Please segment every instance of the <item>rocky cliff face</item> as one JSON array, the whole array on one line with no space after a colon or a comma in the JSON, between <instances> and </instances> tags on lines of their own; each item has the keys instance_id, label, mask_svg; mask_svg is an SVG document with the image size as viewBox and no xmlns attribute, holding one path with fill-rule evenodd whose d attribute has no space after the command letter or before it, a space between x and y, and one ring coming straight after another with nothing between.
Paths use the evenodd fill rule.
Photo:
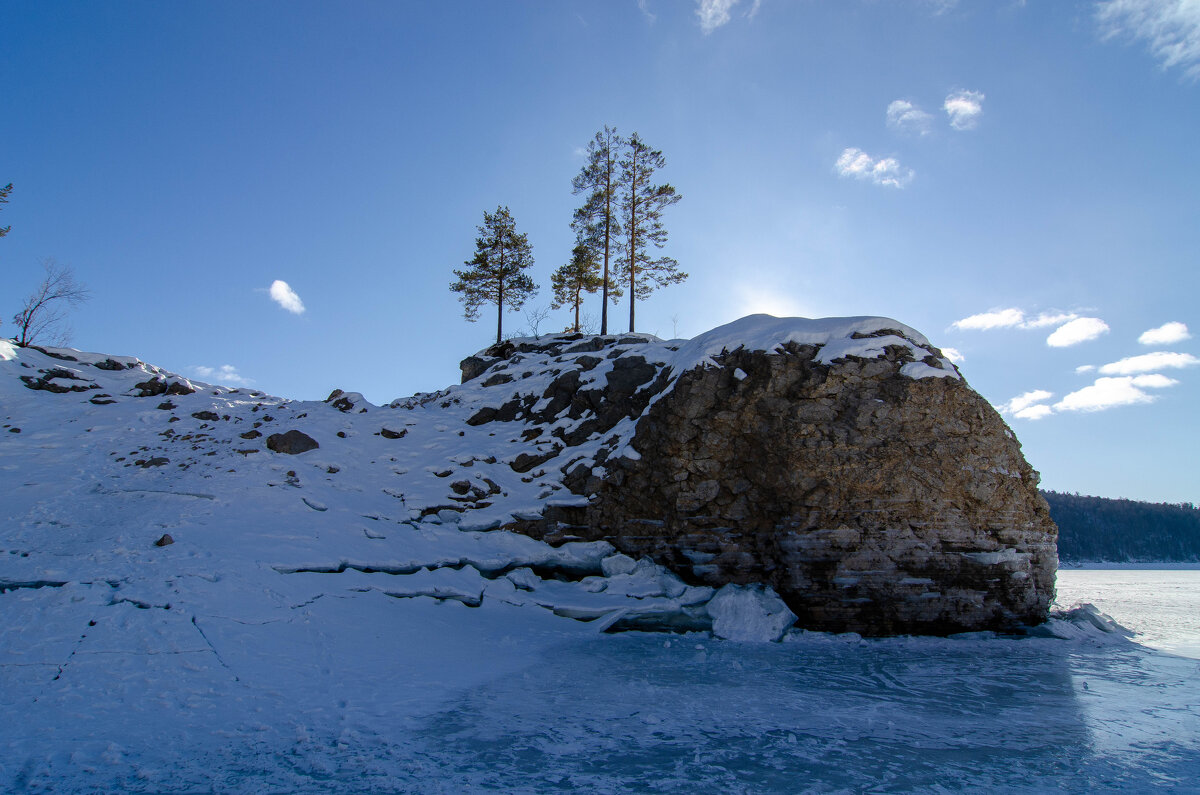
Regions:
<instances>
[{"instance_id":1,"label":"rocky cliff face","mask_svg":"<svg viewBox=\"0 0 1200 795\"><path fill-rule=\"evenodd\" d=\"M566 447L632 420L632 433L615 434L590 457L561 464L564 485L587 502L550 505L539 516L518 520L509 526L547 540L605 539L630 556L649 556L695 584L766 583L774 587L806 628L876 635L998 629L1045 620L1053 594L1057 534L1031 468L1003 420L917 332L887 319L848 319L832 334L821 336L831 321L816 321L773 346L724 345L684 372L674 370L697 351L676 350L674 357L646 355L647 342L626 351L614 341L595 351L612 363L605 389L585 389L580 378L595 358L579 356L532 405L476 415L476 422L521 421ZM501 347L464 364L464 376L504 379L535 351L569 356L569 345L555 351Z\"/></svg>"}]
</instances>

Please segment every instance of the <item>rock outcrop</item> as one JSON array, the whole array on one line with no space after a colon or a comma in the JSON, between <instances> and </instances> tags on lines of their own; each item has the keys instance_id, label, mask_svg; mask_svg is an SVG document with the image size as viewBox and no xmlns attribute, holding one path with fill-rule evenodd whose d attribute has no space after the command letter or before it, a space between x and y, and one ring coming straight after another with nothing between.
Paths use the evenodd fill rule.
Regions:
<instances>
[{"instance_id":1,"label":"rock outcrop","mask_svg":"<svg viewBox=\"0 0 1200 795\"><path fill-rule=\"evenodd\" d=\"M696 585L765 583L774 587L805 628L877 635L1003 629L1045 621L1053 594L1056 530L1018 443L999 415L920 334L892 320L861 318L796 322L800 329L779 344L726 346L703 357L682 349L660 361L623 341L577 340L594 350L562 368L542 394L514 398L473 415L471 423L521 422L532 438L551 437L541 454L522 453L511 465L524 472L558 461L564 483L581 501L551 503L538 515L505 525L546 540L606 540L631 557L649 556ZM565 363L565 355L579 352L559 338L540 346L527 342L485 352L464 363L464 375L507 385L538 352ZM611 432L621 422L633 423L588 456L569 456L562 451ZM585 374L601 360L611 363L605 385L585 384ZM689 357L704 360L680 373L674 367Z\"/></svg>"},{"instance_id":2,"label":"rock outcrop","mask_svg":"<svg viewBox=\"0 0 1200 795\"><path fill-rule=\"evenodd\" d=\"M792 619L802 628L876 635L1015 628L1047 619L1056 568L1056 530L1018 443L994 409L965 383L957 369L917 331L888 318L783 319L759 315L740 320L688 340L663 341L646 335L559 335L507 341L463 361L463 384L374 407L360 393L335 390L324 402L299 402L193 382L135 359L61 350L19 351L0 340L0 362L18 385L3 418L8 443L40 432L30 421L43 401L77 405L76 414L134 429L104 456L115 477L127 472L160 488L179 477L264 482L267 489L303 489L304 511L319 513L350 498L356 514L385 527L398 524L417 532L366 532L365 538L387 538L399 559L432 528L479 540L489 531L511 531L549 542L556 552L582 547L603 548L607 562L578 581L578 595L547 571L541 585L513 584L519 602L530 586L557 611L613 629L706 629L731 638L750 625L758 638L775 638ZM262 451L302 456L285 462ZM507 570L494 560L484 569Z\"/></svg>"}]
</instances>

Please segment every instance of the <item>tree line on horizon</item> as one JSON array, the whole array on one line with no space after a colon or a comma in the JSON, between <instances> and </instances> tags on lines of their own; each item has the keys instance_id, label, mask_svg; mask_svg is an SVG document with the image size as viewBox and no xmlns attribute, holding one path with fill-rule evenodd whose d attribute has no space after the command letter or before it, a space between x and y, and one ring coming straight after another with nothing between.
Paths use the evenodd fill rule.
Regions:
<instances>
[{"instance_id":1,"label":"tree line on horizon","mask_svg":"<svg viewBox=\"0 0 1200 795\"><path fill-rule=\"evenodd\" d=\"M1051 491L1041 491L1050 508L1050 515L1059 528L1058 547L1060 559L1066 561L1108 561L1112 562L1151 561L1189 562L1200 561L1200 510L1192 503L1156 503L1070 494Z\"/></svg>"},{"instance_id":2,"label":"tree line on horizon","mask_svg":"<svg viewBox=\"0 0 1200 795\"><path fill-rule=\"evenodd\" d=\"M582 306L586 295L601 293L600 334L608 334L608 304L629 295L629 332L635 332L637 300L647 298L655 289L684 281L688 276L671 256L652 256L652 250L664 248L668 235L661 213L682 198L671 184L655 184L655 173L667 163L661 151L649 147L636 132L627 139L607 125L588 144L585 163L572 182L573 194L584 197L583 204L574 211L571 226L577 236L570 260L555 270L551 277L555 309L567 307L573 311L573 324L566 330L580 332ZM484 212L474 256L453 272L456 278L449 286L463 304L466 319L476 321L483 306L497 307L497 343L503 340L503 314L506 308L517 312L539 287L525 271L533 265L532 249L526 235L518 232L509 207L499 205L494 213Z\"/></svg>"}]
</instances>

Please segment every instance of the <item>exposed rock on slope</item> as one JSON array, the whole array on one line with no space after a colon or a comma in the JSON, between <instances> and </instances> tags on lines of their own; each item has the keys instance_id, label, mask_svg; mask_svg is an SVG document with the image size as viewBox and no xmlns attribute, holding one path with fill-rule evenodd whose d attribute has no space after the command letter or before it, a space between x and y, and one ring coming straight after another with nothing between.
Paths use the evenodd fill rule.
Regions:
<instances>
[{"instance_id":1,"label":"exposed rock on slope","mask_svg":"<svg viewBox=\"0 0 1200 795\"><path fill-rule=\"evenodd\" d=\"M997 413L919 333L890 319L860 318L813 321L748 318L679 347L580 340L574 349L558 340L495 348L464 363L464 375L505 384L526 373L533 356L566 365L545 390L475 414L474 422L519 421L549 431L552 447L519 463L523 470L556 459L565 485L587 503L552 502L540 516L512 525L537 537L605 539L632 556L648 555L696 584L763 583L773 585L807 628L875 634L933 633L1002 628L1045 620L1053 592L1056 531L1018 444ZM589 457L561 452L616 429ZM606 389L587 376L602 360L609 363ZM585 345L604 359L576 350Z\"/></svg>"}]
</instances>

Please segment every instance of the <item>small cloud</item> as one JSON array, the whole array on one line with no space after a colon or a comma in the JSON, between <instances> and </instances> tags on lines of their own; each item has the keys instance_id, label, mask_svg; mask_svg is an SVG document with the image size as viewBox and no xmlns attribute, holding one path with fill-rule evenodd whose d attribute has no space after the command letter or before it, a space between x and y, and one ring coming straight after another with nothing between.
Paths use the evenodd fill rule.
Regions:
<instances>
[{"instance_id":1,"label":"small cloud","mask_svg":"<svg viewBox=\"0 0 1200 795\"><path fill-rule=\"evenodd\" d=\"M1035 329L1068 323L1079 318L1078 314L1057 312L1043 312L1034 317L1028 317L1023 310L1016 308L1006 308L973 315L954 322L951 327L966 330L989 330L999 328Z\"/></svg>"},{"instance_id":2,"label":"small cloud","mask_svg":"<svg viewBox=\"0 0 1200 795\"><path fill-rule=\"evenodd\" d=\"M1122 406L1149 403L1154 401L1157 397L1144 391L1145 388L1161 388L1174 385L1178 382L1160 375L1142 375L1144 376L1100 377L1091 385L1075 392L1070 393L1052 407L1058 411L1071 411L1094 412Z\"/></svg>"},{"instance_id":3,"label":"small cloud","mask_svg":"<svg viewBox=\"0 0 1200 795\"><path fill-rule=\"evenodd\" d=\"M299 296L285 281L279 280L275 280L271 285L269 289L270 297L284 309L295 314L301 314L305 311L305 307Z\"/></svg>"},{"instance_id":4,"label":"small cloud","mask_svg":"<svg viewBox=\"0 0 1200 795\"><path fill-rule=\"evenodd\" d=\"M924 4L930 8L934 16L939 16L953 10L958 4L958 0L924 0Z\"/></svg>"},{"instance_id":5,"label":"small cloud","mask_svg":"<svg viewBox=\"0 0 1200 795\"><path fill-rule=\"evenodd\" d=\"M888 105L886 113L886 122L888 127L903 132L920 135L929 133L933 117L912 103L906 100L895 100Z\"/></svg>"},{"instance_id":6,"label":"small cloud","mask_svg":"<svg viewBox=\"0 0 1200 795\"><path fill-rule=\"evenodd\" d=\"M647 19L650 23L654 23L658 17L647 8L647 0L637 0L637 4L640 11Z\"/></svg>"},{"instance_id":7,"label":"small cloud","mask_svg":"<svg viewBox=\"0 0 1200 795\"><path fill-rule=\"evenodd\" d=\"M730 21L730 12L733 6L737 4L740 0L697 0L697 8L696 13L700 20L700 26L705 35L726 24Z\"/></svg>"},{"instance_id":8,"label":"small cloud","mask_svg":"<svg viewBox=\"0 0 1200 795\"><path fill-rule=\"evenodd\" d=\"M1081 365L1075 368L1075 372L1078 374L1083 374L1092 372L1097 369L1095 365Z\"/></svg>"},{"instance_id":9,"label":"small cloud","mask_svg":"<svg viewBox=\"0 0 1200 795\"><path fill-rule=\"evenodd\" d=\"M1073 313L1041 313L1037 317L1021 322L1021 328L1028 329L1040 328L1059 325L1077 319L1079 316Z\"/></svg>"},{"instance_id":10,"label":"small cloud","mask_svg":"<svg viewBox=\"0 0 1200 795\"><path fill-rule=\"evenodd\" d=\"M1103 365L1098 369L1102 375L1129 375L1141 373L1149 373L1164 369L1179 369L1200 364L1200 359L1190 354L1169 352L1155 352L1124 358L1118 361Z\"/></svg>"},{"instance_id":11,"label":"small cloud","mask_svg":"<svg viewBox=\"0 0 1200 795\"><path fill-rule=\"evenodd\" d=\"M998 407L1001 412L1028 419L1039 418L1028 416L1028 410L1038 408L1037 404L1041 404L1052 397L1054 393L1044 390L1033 390L1011 399Z\"/></svg>"},{"instance_id":12,"label":"small cloud","mask_svg":"<svg viewBox=\"0 0 1200 795\"><path fill-rule=\"evenodd\" d=\"M875 159L857 148L846 148L834 164L839 176L871 181L875 184L891 187L902 188L910 182L914 176L914 172L910 169L903 168L895 158Z\"/></svg>"},{"instance_id":13,"label":"small cloud","mask_svg":"<svg viewBox=\"0 0 1200 795\"><path fill-rule=\"evenodd\" d=\"M203 366L195 366L190 368L193 375L198 378L214 383L232 386L250 386L254 380L243 377L239 374L234 366L226 364L218 368Z\"/></svg>"},{"instance_id":14,"label":"small cloud","mask_svg":"<svg viewBox=\"0 0 1200 795\"><path fill-rule=\"evenodd\" d=\"M956 130L969 130L975 128L982 114L982 103L986 97L983 93L973 91L961 90L952 93L945 98L943 108L949 117L951 127Z\"/></svg>"},{"instance_id":15,"label":"small cloud","mask_svg":"<svg viewBox=\"0 0 1200 795\"><path fill-rule=\"evenodd\" d=\"M1102 39L1106 41L1119 37L1137 40L1145 43L1153 56L1160 61L1163 69L1180 68L1186 77L1193 80L1200 79L1200 5L1192 0L1108 0L1097 4L1096 17L1100 27Z\"/></svg>"},{"instance_id":16,"label":"small cloud","mask_svg":"<svg viewBox=\"0 0 1200 795\"><path fill-rule=\"evenodd\" d=\"M1015 412L1013 416L1020 419L1035 420L1041 419L1053 413L1052 407L1044 404L1037 404Z\"/></svg>"},{"instance_id":17,"label":"small cloud","mask_svg":"<svg viewBox=\"0 0 1200 795\"><path fill-rule=\"evenodd\" d=\"M965 362L965 357L958 349L951 347L942 347L941 350L944 357L956 365Z\"/></svg>"},{"instance_id":18,"label":"small cloud","mask_svg":"<svg viewBox=\"0 0 1200 795\"><path fill-rule=\"evenodd\" d=\"M1192 338L1185 323L1179 322L1169 322L1159 327L1148 330L1138 337L1138 343L1145 345L1163 345L1172 344Z\"/></svg>"},{"instance_id":19,"label":"small cloud","mask_svg":"<svg viewBox=\"0 0 1200 795\"><path fill-rule=\"evenodd\" d=\"M988 330L999 328L1018 327L1024 320L1024 311L1014 308L995 310L970 316L954 322L952 327L964 330Z\"/></svg>"},{"instance_id":20,"label":"small cloud","mask_svg":"<svg viewBox=\"0 0 1200 795\"><path fill-rule=\"evenodd\" d=\"M1067 347L1093 340L1110 330L1108 326L1103 320L1098 318L1082 317L1069 321L1050 334L1046 341L1050 347Z\"/></svg>"}]
</instances>

